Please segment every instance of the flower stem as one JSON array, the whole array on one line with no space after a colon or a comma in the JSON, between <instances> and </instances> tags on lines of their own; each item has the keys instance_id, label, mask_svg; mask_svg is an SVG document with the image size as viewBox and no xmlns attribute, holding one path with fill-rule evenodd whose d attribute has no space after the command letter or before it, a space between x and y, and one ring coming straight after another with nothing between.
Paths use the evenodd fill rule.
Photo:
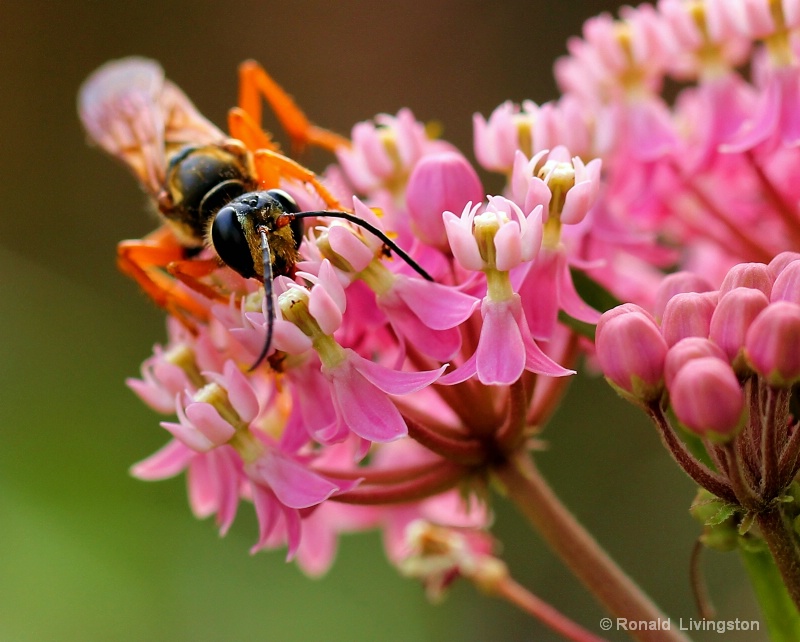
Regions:
<instances>
[{"instance_id":1,"label":"flower stem","mask_svg":"<svg viewBox=\"0 0 800 642\"><path fill-rule=\"evenodd\" d=\"M800 609L800 560L797 542L792 530L785 521L779 503L773 503L755 516L764 539L767 543L789 593L796 606Z\"/></svg>"},{"instance_id":2,"label":"flower stem","mask_svg":"<svg viewBox=\"0 0 800 642\"><path fill-rule=\"evenodd\" d=\"M525 452L518 452L515 457L496 469L496 473L504 485L508 495L552 549L595 596L614 616L632 621L643 621L654 622L664 621L668 618L617 565L557 498ZM632 635L642 642L687 642L687 638L677 630L636 630Z\"/></svg>"},{"instance_id":3,"label":"flower stem","mask_svg":"<svg viewBox=\"0 0 800 642\"><path fill-rule=\"evenodd\" d=\"M448 462L444 462L433 471L406 482L383 486L371 487L364 485L342 494L331 497L329 500L348 504L367 505L375 505L410 502L426 498L454 487L465 475L465 468Z\"/></svg>"},{"instance_id":4,"label":"flower stem","mask_svg":"<svg viewBox=\"0 0 800 642\"><path fill-rule=\"evenodd\" d=\"M552 606L535 595L507 575L502 581L496 583L492 588L494 594L505 599L541 622L546 626L566 639L575 642L604 642L604 638L599 637L572 621Z\"/></svg>"},{"instance_id":5,"label":"flower stem","mask_svg":"<svg viewBox=\"0 0 800 642\"><path fill-rule=\"evenodd\" d=\"M716 496L730 502L735 503L737 499L728 481L716 473L710 470L693 457L683 442L676 436L663 411L657 403L646 409L648 414L658 428L662 441L680 467L698 484Z\"/></svg>"}]
</instances>

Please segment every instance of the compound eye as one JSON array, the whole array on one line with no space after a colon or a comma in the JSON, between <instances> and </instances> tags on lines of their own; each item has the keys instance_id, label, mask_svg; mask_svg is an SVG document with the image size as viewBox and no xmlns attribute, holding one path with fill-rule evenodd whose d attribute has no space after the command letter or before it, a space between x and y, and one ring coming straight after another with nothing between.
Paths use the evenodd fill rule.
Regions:
<instances>
[{"instance_id":1,"label":"compound eye","mask_svg":"<svg viewBox=\"0 0 800 642\"><path fill-rule=\"evenodd\" d=\"M232 207L223 207L216 215L212 224L211 233L211 239L215 250L224 263L244 277L249 278L256 276L253 260L247 240L239 220L236 210Z\"/></svg>"},{"instance_id":2,"label":"compound eye","mask_svg":"<svg viewBox=\"0 0 800 642\"><path fill-rule=\"evenodd\" d=\"M299 207L293 197L283 190L277 189L272 189L267 192L273 199L277 201L285 213L299 213Z\"/></svg>"}]
</instances>

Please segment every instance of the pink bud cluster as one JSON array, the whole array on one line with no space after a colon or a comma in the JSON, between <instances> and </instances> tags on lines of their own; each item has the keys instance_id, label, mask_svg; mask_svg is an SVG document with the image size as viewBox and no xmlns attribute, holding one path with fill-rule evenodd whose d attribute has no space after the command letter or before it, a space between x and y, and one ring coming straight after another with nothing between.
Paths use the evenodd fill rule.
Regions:
<instances>
[{"instance_id":1,"label":"pink bud cluster","mask_svg":"<svg viewBox=\"0 0 800 642\"><path fill-rule=\"evenodd\" d=\"M800 449L799 425L788 414L792 391L800 376L800 254L789 252L778 255L769 265L758 263L739 264L730 269L718 290L689 273L676 273L665 279L655 299L661 303L654 316L635 304L626 304L605 313L597 326L596 346L598 360L608 380L626 397L644 406L654 418L674 456L697 482L718 495L723 491L745 505L756 497L768 502L791 483L799 468L797 460ZM681 442L668 424L672 413L682 427L701 438L720 471L731 477L734 464L743 466L747 474L722 488L722 481L696 461L689 464ZM748 483L754 487L742 497L738 485ZM713 488L708 487L708 479L716 480Z\"/></svg>"}]
</instances>

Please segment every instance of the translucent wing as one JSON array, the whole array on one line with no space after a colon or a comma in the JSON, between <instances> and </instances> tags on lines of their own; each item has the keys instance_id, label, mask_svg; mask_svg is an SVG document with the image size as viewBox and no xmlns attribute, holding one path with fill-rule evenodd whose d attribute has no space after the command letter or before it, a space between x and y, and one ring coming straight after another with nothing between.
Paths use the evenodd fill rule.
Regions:
<instances>
[{"instance_id":1,"label":"translucent wing","mask_svg":"<svg viewBox=\"0 0 800 642\"><path fill-rule=\"evenodd\" d=\"M204 144L223 141L226 135L200 114L185 94L175 85L166 79L160 65L154 61L137 56L108 62L95 71L82 85L78 98L78 112L89 137L106 152L124 162L133 172L151 196L156 197L163 187L167 162L167 152L185 144Z\"/></svg>"}]
</instances>

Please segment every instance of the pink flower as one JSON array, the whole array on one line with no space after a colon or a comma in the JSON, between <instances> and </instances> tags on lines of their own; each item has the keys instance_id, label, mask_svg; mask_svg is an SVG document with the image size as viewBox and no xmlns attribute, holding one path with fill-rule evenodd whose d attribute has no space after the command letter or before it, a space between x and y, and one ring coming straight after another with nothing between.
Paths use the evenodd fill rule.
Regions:
<instances>
[{"instance_id":1,"label":"pink flower","mask_svg":"<svg viewBox=\"0 0 800 642\"><path fill-rule=\"evenodd\" d=\"M485 385L509 385L517 381L525 370L549 376L558 377L574 374L574 371L562 367L547 356L536 344L531 335L521 307L519 295L514 293L509 298L502 300L493 300L488 296L484 298L481 307L483 322L476 352L460 366L442 378L439 382L448 385L460 383L476 375L479 381Z\"/></svg>"},{"instance_id":2,"label":"pink flower","mask_svg":"<svg viewBox=\"0 0 800 642\"><path fill-rule=\"evenodd\" d=\"M428 138L423 124L415 120L413 113L408 109L401 109L396 116L381 114L375 117L374 123L364 122L357 124L352 131L352 147L340 147L337 151L337 157L342 168L357 190L365 192L380 188L391 189L402 188L406 179L418 160L428 153L435 153L452 149L449 144Z\"/></svg>"},{"instance_id":3,"label":"pink flower","mask_svg":"<svg viewBox=\"0 0 800 642\"><path fill-rule=\"evenodd\" d=\"M532 260L539 251L542 238L542 207L538 206L526 216L517 204L503 197L495 196L489 198L489 203L483 213L478 213L480 205L467 204L459 218L451 212L444 212L445 227L453 254L462 266L469 270L495 269L500 271L507 272L521 263Z\"/></svg>"},{"instance_id":4,"label":"pink flower","mask_svg":"<svg viewBox=\"0 0 800 642\"><path fill-rule=\"evenodd\" d=\"M256 552L266 545L270 534L280 519L284 520L288 545L287 559L293 558L301 542L301 510L317 506L333 495L353 488L358 482L335 481L313 471L298 458L292 457L274 447L268 447L260 457L245 466L245 471L252 484L253 500L259 523L259 540L250 552Z\"/></svg>"},{"instance_id":5,"label":"pink flower","mask_svg":"<svg viewBox=\"0 0 800 642\"><path fill-rule=\"evenodd\" d=\"M597 323L601 314L583 301L575 288L569 266L569 258L564 247L560 245L557 249L543 248L538 257L523 274L518 290L523 302L523 306L531 333L537 340L548 340L553 336L558 320L558 314L561 309L572 318L591 324Z\"/></svg>"},{"instance_id":6,"label":"pink flower","mask_svg":"<svg viewBox=\"0 0 800 642\"><path fill-rule=\"evenodd\" d=\"M338 423L329 440L342 440L349 430L369 442L390 442L407 435L407 427L400 413L387 395L408 395L430 385L440 377L446 366L431 371L413 372L395 371L363 358L351 349L345 349L338 363L322 366L321 371L331 385L331 395L338 419Z\"/></svg>"},{"instance_id":7,"label":"pink flower","mask_svg":"<svg viewBox=\"0 0 800 642\"><path fill-rule=\"evenodd\" d=\"M601 159L594 159L585 165L579 157L570 157L567 149L561 145L549 152L545 150L538 153L529 160L521 152L517 151L510 183L514 201L521 204L524 211L531 211L538 205L543 205L546 220L553 215L566 225L579 223L586 215L598 197L600 186Z\"/></svg>"},{"instance_id":8,"label":"pink flower","mask_svg":"<svg viewBox=\"0 0 800 642\"><path fill-rule=\"evenodd\" d=\"M521 107L507 100L495 109L487 120L477 113L473 117L474 141L474 151L479 164L488 170L509 174L512 168L516 152L520 149L527 150L528 155L533 154L538 107L532 101L525 101Z\"/></svg>"}]
</instances>

